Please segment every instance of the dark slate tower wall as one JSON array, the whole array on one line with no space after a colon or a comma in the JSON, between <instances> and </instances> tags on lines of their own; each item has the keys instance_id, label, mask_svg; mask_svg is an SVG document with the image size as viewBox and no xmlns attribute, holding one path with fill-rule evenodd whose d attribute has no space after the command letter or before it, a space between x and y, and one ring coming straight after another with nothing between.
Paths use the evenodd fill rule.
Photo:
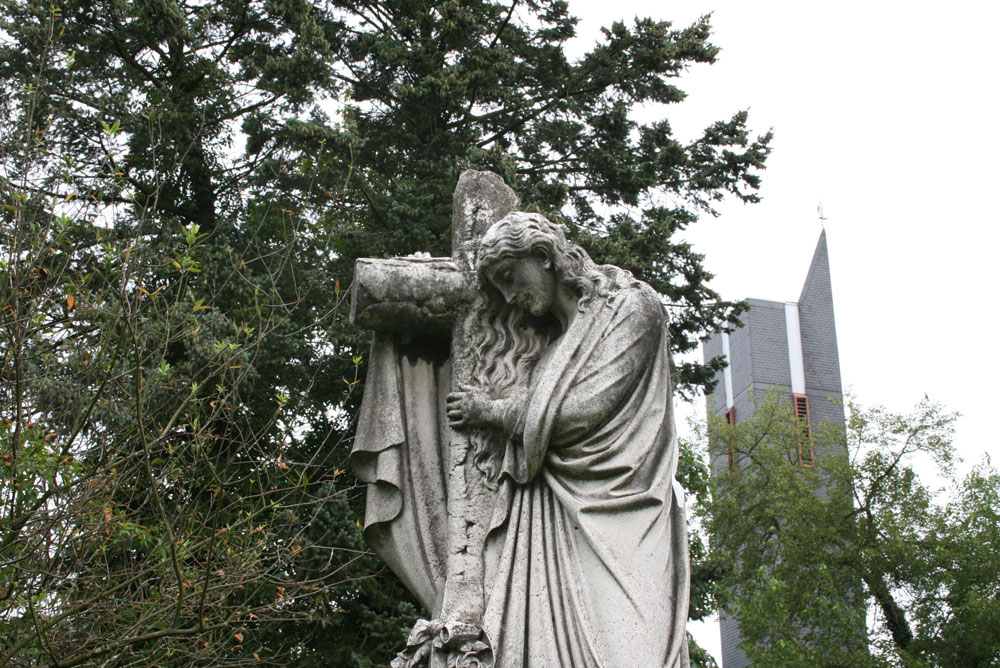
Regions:
<instances>
[{"instance_id":1,"label":"dark slate tower wall","mask_svg":"<svg viewBox=\"0 0 1000 668\"><path fill-rule=\"evenodd\" d=\"M789 359L785 307L785 303L756 299L748 299L750 310L741 317L744 326L729 333L729 371L732 382L733 406L736 420L740 421L753 413L753 399L762 399L770 389L776 387L791 392L791 373ZM748 661L739 646L741 638L738 622L724 613L719 616L723 668L746 668ZM725 414L727 407L724 374L720 373L713 395L710 410L717 415ZM714 334L703 345L703 355L706 361L723 353L722 334ZM714 454L711 464L713 470L724 470L728 463L724 452Z\"/></svg>"},{"instance_id":2,"label":"dark slate tower wall","mask_svg":"<svg viewBox=\"0 0 1000 668\"><path fill-rule=\"evenodd\" d=\"M738 353L741 358L738 363L740 367L750 367L749 373L739 375L746 385L746 389L734 384L740 394L745 394L745 409L737 413L737 419L748 416L753 406L751 398L762 399L770 388L791 389L791 378L785 310L785 303L749 298L750 311L744 319L746 324L745 329L751 344L747 350L730 344L731 357L735 359ZM742 360L748 357L748 362Z\"/></svg>"},{"instance_id":3,"label":"dark slate tower wall","mask_svg":"<svg viewBox=\"0 0 1000 668\"><path fill-rule=\"evenodd\" d=\"M737 422L747 417L753 412L753 398L762 399L769 390L777 387L791 392L791 378L784 302L748 299L750 310L741 317L744 326L729 333L729 373L732 381L733 407ZM724 613L720 617L722 668L745 668L749 663L739 646L741 638L738 622ZM727 409L724 373L719 373L710 408L714 415L723 415ZM714 333L703 345L704 361L723 355L723 335ZM724 453L714 453L711 465L714 471L724 470L728 463Z\"/></svg>"},{"instance_id":4,"label":"dark slate tower wall","mask_svg":"<svg viewBox=\"0 0 1000 668\"><path fill-rule=\"evenodd\" d=\"M730 365L730 373L733 384L733 396L737 419L748 410L750 397L753 387L755 375L755 362L751 353L754 345L754 325L761 314L751 316L748 312L745 319L751 321L751 326L745 326L730 333L729 337L730 357L732 361Z\"/></svg>"},{"instance_id":5,"label":"dark slate tower wall","mask_svg":"<svg viewBox=\"0 0 1000 668\"><path fill-rule=\"evenodd\" d=\"M832 290L825 230L820 237L798 302L805 374L806 392L809 399L811 417L814 424L844 424L843 396L833 308Z\"/></svg>"},{"instance_id":6,"label":"dark slate tower wall","mask_svg":"<svg viewBox=\"0 0 1000 668\"><path fill-rule=\"evenodd\" d=\"M714 414L723 414L726 408L726 401L722 374L718 374L716 378L716 383L713 394L710 399L713 403L707 408ZM703 342L703 359L706 363L713 358L723 356L723 351L722 336L719 334L713 334Z\"/></svg>"},{"instance_id":7,"label":"dark slate tower wall","mask_svg":"<svg viewBox=\"0 0 1000 668\"><path fill-rule=\"evenodd\" d=\"M771 388L791 389L791 379L784 303L757 299L747 299L750 310L742 316L743 326L729 333L730 371L735 412L738 421L752 413L754 399L762 399ZM711 409L716 414L723 414L727 408L723 377L720 373L714 393L714 403ZM714 334L704 343L703 352L705 361L722 354L722 334Z\"/></svg>"},{"instance_id":8,"label":"dark slate tower wall","mask_svg":"<svg viewBox=\"0 0 1000 668\"><path fill-rule=\"evenodd\" d=\"M720 630L722 657L722 668L744 668L750 664L745 655L738 645L742 641L738 621L722 612L720 616Z\"/></svg>"},{"instance_id":9,"label":"dark slate tower wall","mask_svg":"<svg viewBox=\"0 0 1000 668\"><path fill-rule=\"evenodd\" d=\"M825 231L820 237L797 305L805 381L805 390L809 400L811 422L815 425L823 423L843 425L842 393ZM785 302L749 299L750 310L742 316L744 326L729 333L729 354L734 412L737 422L747 418L753 411L752 398L762 399L769 390L778 389L791 395L792 385ZM744 668L749 664L738 645L741 639L737 622L724 614L720 616L722 656L722 668ZM727 408L724 373L720 373L708 408L714 415L723 415ZM723 354L723 334L713 334L703 344L703 356L706 361ZM725 455L720 452L711 463L713 470L719 471L728 465Z\"/></svg>"}]
</instances>

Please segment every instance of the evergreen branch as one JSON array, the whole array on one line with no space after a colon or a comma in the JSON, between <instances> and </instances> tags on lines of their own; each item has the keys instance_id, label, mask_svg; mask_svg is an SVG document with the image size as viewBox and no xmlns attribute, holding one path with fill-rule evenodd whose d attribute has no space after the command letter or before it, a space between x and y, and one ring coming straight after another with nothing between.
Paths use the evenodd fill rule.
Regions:
<instances>
[{"instance_id":1,"label":"evergreen branch","mask_svg":"<svg viewBox=\"0 0 1000 668\"><path fill-rule=\"evenodd\" d=\"M488 48L491 49L496 45L502 34L509 24L516 6L520 0L513 0L509 9L508 10L506 15L491 41Z\"/></svg>"}]
</instances>

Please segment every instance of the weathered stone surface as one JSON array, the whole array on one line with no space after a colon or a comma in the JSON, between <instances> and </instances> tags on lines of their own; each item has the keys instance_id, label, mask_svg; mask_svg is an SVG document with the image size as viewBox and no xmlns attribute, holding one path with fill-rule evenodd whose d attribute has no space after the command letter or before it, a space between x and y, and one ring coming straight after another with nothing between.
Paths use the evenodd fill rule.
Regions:
<instances>
[{"instance_id":1,"label":"weathered stone surface","mask_svg":"<svg viewBox=\"0 0 1000 668\"><path fill-rule=\"evenodd\" d=\"M470 270L474 267L479 241L493 224L518 207L519 200L516 194L495 173L467 170L462 173L453 196L452 243L452 253L456 262L462 269Z\"/></svg>"},{"instance_id":2,"label":"weathered stone surface","mask_svg":"<svg viewBox=\"0 0 1000 668\"><path fill-rule=\"evenodd\" d=\"M499 668L683 668L687 663L685 627L688 595L687 543L682 491L674 481L677 457L671 397L671 375L664 312L656 293L623 269L596 265L556 227L537 214L509 212L517 200L495 175L465 173L456 192L453 259L360 261L354 296L355 322L382 330L435 335L441 349L415 353L386 333L376 337L354 454L359 477L369 483L367 534L371 543L430 610L435 619L420 621L393 667L492 666ZM455 312L450 346L443 335L449 308Z\"/></svg>"},{"instance_id":3,"label":"weathered stone surface","mask_svg":"<svg viewBox=\"0 0 1000 668\"><path fill-rule=\"evenodd\" d=\"M393 665L463 665L473 660L484 666L493 665L489 645L470 641L466 632L461 643L442 641L454 624L480 629L484 605L483 548L493 500L482 474L468 455L469 435L451 430L444 418L443 399L449 388L471 382L466 337L468 304L475 294L473 266L480 238L491 225L518 205L517 197L496 174L468 170L461 175L453 201L453 259L408 257L388 260L358 260L352 292L352 323L378 331L370 360L369 389L364 398L352 460L360 479L369 483L366 536L373 547L423 602L436 619L421 622L411 635L412 644ZM426 337L422 354L407 355L402 337L386 337L387 332L400 332L407 338ZM442 351L451 352L447 378L442 378L442 365L437 361Z\"/></svg>"},{"instance_id":4,"label":"weathered stone surface","mask_svg":"<svg viewBox=\"0 0 1000 668\"><path fill-rule=\"evenodd\" d=\"M475 293L468 280L450 258L401 258L385 260L361 259L356 263L354 280L352 284L350 322L356 326L371 330L406 332L415 331L432 334L450 334L460 306L470 303Z\"/></svg>"},{"instance_id":5,"label":"weathered stone surface","mask_svg":"<svg viewBox=\"0 0 1000 668\"><path fill-rule=\"evenodd\" d=\"M485 604L483 555L488 525L493 512L493 495L482 472L469 455L471 441L467 432L453 431L450 439L449 510L449 568L441 611L442 619L481 624ZM461 175L453 197L453 256L457 265L468 273L470 287L475 285L474 267L481 239L492 225L516 208L520 200L497 174L467 170ZM452 335L452 389L475 383L470 336L474 336L479 327L476 316L465 307L456 320Z\"/></svg>"}]
</instances>

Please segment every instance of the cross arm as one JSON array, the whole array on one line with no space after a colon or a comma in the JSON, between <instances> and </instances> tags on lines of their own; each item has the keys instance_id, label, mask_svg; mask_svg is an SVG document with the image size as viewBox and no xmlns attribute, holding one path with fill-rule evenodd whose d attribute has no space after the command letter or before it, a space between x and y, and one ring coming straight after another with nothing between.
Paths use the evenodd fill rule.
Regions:
<instances>
[{"instance_id":1,"label":"cross arm","mask_svg":"<svg viewBox=\"0 0 1000 668\"><path fill-rule=\"evenodd\" d=\"M474 280L470 273L461 271L451 258L405 258L377 259L363 258L356 261L354 279L351 289L351 323L361 328L382 331L397 331L447 335L451 334L457 313L474 298Z\"/></svg>"}]
</instances>

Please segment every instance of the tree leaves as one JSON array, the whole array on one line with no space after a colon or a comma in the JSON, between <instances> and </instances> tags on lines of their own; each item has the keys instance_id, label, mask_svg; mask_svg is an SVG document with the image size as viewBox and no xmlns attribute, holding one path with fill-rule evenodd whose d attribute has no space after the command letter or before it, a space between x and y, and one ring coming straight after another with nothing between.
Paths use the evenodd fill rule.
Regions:
<instances>
[{"instance_id":1,"label":"tree leaves","mask_svg":"<svg viewBox=\"0 0 1000 668\"><path fill-rule=\"evenodd\" d=\"M744 115L711 126L705 137L689 143L674 137L668 122L641 125L631 117L636 104L674 104L684 99L676 80L690 64L714 60L707 19L681 29L653 20L612 26L591 53L572 60L564 49L576 23L565 2L235 2L99 2L18 0L0 9L0 105L10 121L0 132L0 249L5 254L0 369L5 417L20 427L4 446L21 471L11 517L30 517L33 502L54 509L33 525L3 524L1 567L13 600L0 617L17 640L17 662L85 660L105 640L105 665L225 665L294 653L301 665L385 665L418 611L398 581L367 553L358 527L364 497L344 470L362 383L367 337L347 323L346 299L356 257L450 252L451 198L459 173L469 167L498 171L520 194L524 206L561 221L597 260L625 266L668 297L674 351L690 349L702 331L730 321L740 310L711 291L700 257L676 237L727 192L752 202L770 137L751 138ZM35 453L28 420L57 433L58 457ZM707 381L713 371L683 365L681 375L688 387ZM45 599L47 622L34 625L25 602ZM241 656L232 655L234 632L243 635Z\"/></svg>"},{"instance_id":2,"label":"tree leaves","mask_svg":"<svg viewBox=\"0 0 1000 668\"><path fill-rule=\"evenodd\" d=\"M758 401L754 414L734 427L710 420L710 441L716 450L732 448L739 470L715 473L712 498L705 515L714 540L713 551L725 569L717 591L722 607L739 620L746 654L754 664L773 666L991 666L1000 660L1000 635L981 630L999 627L1000 609L993 602L1000 587L996 553L1000 476L985 462L962 481L951 479L951 497L940 496L932 486L926 464L936 462L938 475L949 475L954 450L950 439L955 415L925 399L908 415L850 405L847 431L826 424L815 430L816 468L799 467L796 452L801 433L788 401L776 393ZM865 633L865 612L876 619L870 645Z\"/></svg>"}]
</instances>

